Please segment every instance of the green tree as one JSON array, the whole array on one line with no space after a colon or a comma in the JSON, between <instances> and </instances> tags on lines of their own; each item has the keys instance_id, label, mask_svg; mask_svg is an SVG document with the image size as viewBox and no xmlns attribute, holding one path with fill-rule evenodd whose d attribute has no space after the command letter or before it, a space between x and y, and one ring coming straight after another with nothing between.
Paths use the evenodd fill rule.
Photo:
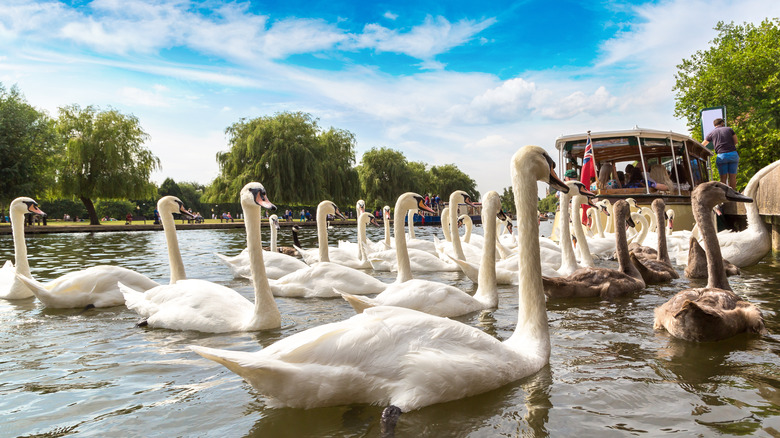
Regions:
<instances>
[{"instance_id":1,"label":"green tree","mask_svg":"<svg viewBox=\"0 0 780 438\"><path fill-rule=\"evenodd\" d=\"M323 178L323 187L325 191L325 196L339 205L344 205L355 202L359 195L359 179L357 171L353 166L355 162L355 135L348 131L334 128L330 128L319 136L319 144L323 155L319 161Z\"/></svg>"},{"instance_id":2,"label":"green tree","mask_svg":"<svg viewBox=\"0 0 780 438\"><path fill-rule=\"evenodd\" d=\"M435 194L435 190L432 183L432 176L425 163L417 161L419 162L408 162L407 164L411 173L410 178L409 191L413 191L422 195L430 194L431 195Z\"/></svg>"},{"instance_id":3,"label":"green tree","mask_svg":"<svg viewBox=\"0 0 780 438\"><path fill-rule=\"evenodd\" d=\"M202 202L202 199L205 188L203 185L195 182L182 182L178 184L181 194L180 198L184 203L186 207L194 212L199 212L204 213L204 206Z\"/></svg>"},{"instance_id":4,"label":"green tree","mask_svg":"<svg viewBox=\"0 0 780 438\"><path fill-rule=\"evenodd\" d=\"M64 160L59 177L59 187L62 194L77 197L84 203L92 225L99 225L99 219L92 200L97 198L116 199L141 198L154 195L156 188L149 180L151 172L160 167L159 159L142 146L149 136L142 130L137 118L132 115L125 115L113 109L102 111L95 107L89 106L83 109L77 105L60 108L57 129L66 140Z\"/></svg>"},{"instance_id":5,"label":"green tree","mask_svg":"<svg viewBox=\"0 0 780 438\"><path fill-rule=\"evenodd\" d=\"M515 216L515 206L514 201L513 188L510 186L504 188L501 196L500 197L502 209L504 212L508 212Z\"/></svg>"},{"instance_id":6,"label":"green tree","mask_svg":"<svg viewBox=\"0 0 780 438\"><path fill-rule=\"evenodd\" d=\"M225 130L229 137L230 150L216 154L221 173L206 190L204 199L209 202L237 201L240 189L249 181L257 181L263 184L274 202L293 204L316 204L326 197L331 197L334 202L341 203L354 200L356 194L357 178L352 167L354 163L354 136L347 131L332 128L323 133L311 115L299 112L284 112L271 116L261 117L249 120L242 119Z\"/></svg>"},{"instance_id":7,"label":"green tree","mask_svg":"<svg viewBox=\"0 0 780 438\"><path fill-rule=\"evenodd\" d=\"M544 198L538 201L538 210L544 213L555 212L559 199L555 193L551 193Z\"/></svg>"},{"instance_id":8,"label":"green tree","mask_svg":"<svg viewBox=\"0 0 780 438\"><path fill-rule=\"evenodd\" d=\"M454 191L458 190L462 190L469 193L473 200L480 199L480 195L476 188L476 183L473 179L463 172L455 164L447 164L442 166L433 166L431 169L431 175L433 190L436 193L443 199L449 199L450 194Z\"/></svg>"},{"instance_id":9,"label":"green tree","mask_svg":"<svg viewBox=\"0 0 780 438\"><path fill-rule=\"evenodd\" d=\"M675 116L686 119L688 126L697 138L701 139L700 111L704 108L725 105L729 119L728 123L735 131L740 140L738 147L740 158L737 183L739 187L744 187L751 176L764 166L780 158L780 19L766 19L758 26L749 23L741 25L718 23L714 29L719 32L709 49L695 53L690 59L685 59L678 67L674 89L676 93Z\"/></svg>"},{"instance_id":10,"label":"green tree","mask_svg":"<svg viewBox=\"0 0 780 438\"><path fill-rule=\"evenodd\" d=\"M413 171L402 152L383 147L372 149L363 154L360 164L357 169L359 176L361 191L366 202L373 208L380 208L385 205L393 206L397 197L406 192L416 190L412 187L414 176Z\"/></svg>"},{"instance_id":11,"label":"green tree","mask_svg":"<svg viewBox=\"0 0 780 438\"><path fill-rule=\"evenodd\" d=\"M46 114L28 104L16 86L7 91L0 83L0 158L0 213L5 204L20 196L29 196L37 199L47 196L53 191L55 174L54 161L59 151L61 144L54 128L54 121Z\"/></svg>"}]
</instances>

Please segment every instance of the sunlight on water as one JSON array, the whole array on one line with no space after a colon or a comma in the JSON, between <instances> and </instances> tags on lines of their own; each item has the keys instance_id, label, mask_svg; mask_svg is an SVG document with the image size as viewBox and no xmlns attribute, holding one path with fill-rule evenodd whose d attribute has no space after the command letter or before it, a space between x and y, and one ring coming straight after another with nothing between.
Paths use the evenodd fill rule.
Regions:
<instances>
[{"instance_id":1,"label":"sunlight on water","mask_svg":"<svg viewBox=\"0 0 780 438\"><path fill-rule=\"evenodd\" d=\"M401 416L397 436L616 436L630 434L681 434L685 436L740 435L778 436L780 429L780 392L778 300L780 261L770 255L757 265L743 270L743 276L729 278L735 291L762 307L770 336L742 336L713 344L694 344L675 340L652 328L654 308L691 283L682 276L670 284L651 287L634 296L612 302L591 300L549 302L548 309L552 340L551 364L533 376L479 396L424 408ZM136 328L138 315L122 307L92 310L46 310L36 300L0 301L0 436L38 435L189 436L378 436L381 407L357 405L308 410L268 408L264 397L230 371L189 351L190 344L253 352L282 338L314 326L350 317L354 311L340 299L276 299L284 319L282 329L256 333L210 334ZM157 232L31 235L27 240L32 274L45 281L79 268L111 263L133 269L165 284L169 276L164 234ZM188 277L210 280L234 288L251 300L254 292L248 281L234 279L213 253L236 254L245 246L244 230L186 230L178 233ZM499 310L456 318L504 340L511 334L516 321L517 289L502 285ZM464 275L428 273L417 277L444 281L473 293L476 288ZM330 230L331 246L341 239L354 240L354 227L336 227ZM0 235L0 261L13 258L12 237ZM316 246L315 228L302 229L301 240L306 247ZM434 234L443 237L439 228L417 227L417 237L432 240ZM292 246L288 228L280 230L279 245ZM382 240L383 229L371 227L368 231L371 240ZM393 272L377 274L385 282L395 281ZM548 236L552 222L543 222L540 233Z\"/></svg>"}]
</instances>

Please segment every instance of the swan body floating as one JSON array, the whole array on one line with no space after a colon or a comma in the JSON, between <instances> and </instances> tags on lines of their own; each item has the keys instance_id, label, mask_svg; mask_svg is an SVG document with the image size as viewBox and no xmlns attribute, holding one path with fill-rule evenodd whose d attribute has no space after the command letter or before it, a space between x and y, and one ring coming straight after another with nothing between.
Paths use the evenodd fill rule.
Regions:
<instances>
[{"instance_id":1,"label":"swan body floating","mask_svg":"<svg viewBox=\"0 0 780 438\"><path fill-rule=\"evenodd\" d=\"M771 235L764 222L759 215L758 207L753 203L746 203L745 207L747 216L747 228L739 232L722 232L717 234L723 257L738 267L745 267L758 263L771 249ZM780 165L780 159L763 168L750 179L744 191L745 195L752 198L757 198L761 179Z\"/></svg>"},{"instance_id":2,"label":"swan body floating","mask_svg":"<svg viewBox=\"0 0 780 438\"><path fill-rule=\"evenodd\" d=\"M88 306L97 307L109 307L123 305L124 299L116 282L121 282L132 285L141 290L148 290L160 284L139 273L123 267L106 265L100 265L69 273L46 283L41 283L29 276L25 276L18 272L16 278L26 285L45 307L54 308L83 308Z\"/></svg>"},{"instance_id":3,"label":"swan body floating","mask_svg":"<svg viewBox=\"0 0 780 438\"><path fill-rule=\"evenodd\" d=\"M341 250L337 247L329 248L328 243L328 235L327 216L332 215L343 218L345 218L337 206L331 201L325 200L319 203L316 212L316 224L318 240L318 247L315 249L310 249L306 250L299 247L296 248L306 264L312 265L318 262L332 262L358 268L359 263L356 258L351 255L349 251Z\"/></svg>"},{"instance_id":4,"label":"swan body floating","mask_svg":"<svg viewBox=\"0 0 780 438\"><path fill-rule=\"evenodd\" d=\"M483 258L485 273L481 275L478 289L473 297L454 286L432 281L411 278L411 271L404 241L398 237L403 233L403 223L397 219L403 217L402 213L417 203L428 209L420 195L413 193L407 193L398 198L395 209L396 213L395 230L398 267L398 280L375 298L357 297L347 294L341 295L358 313L369 307L384 306L396 306L414 309L433 315L445 317L457 316L480 310L497 307L498 299L495 276L495 243L487 245L485 251L492 252ZM496 192L491 191L486 194L485 204L483 204L483 215L491 224L485 224L486 233L490 233L490 241L495 242L495 223L491 220L500 210L500 198Z\"/></svg>"},{"instance_id":5,"label":"swan body floating","mask_svg":"<svg viewBox=\"0 0 780 438\"><path fill-rule=\"evenodd\" d=\"M619 265L618 270L603 268L580 268L568 277L553 278L543 277L545 292L549 298L598 297L609 299L625 295L642 289L646 286L641 275L631 262L625 236L625 228L622 224L628 221L629 225L634 225L629 216L629 206L624 200L618 200L613 207L613 215L615 215L617 257Z\"/></svg>"},{"instance_id":6,"label":"swan body floating","mask_svg":"<svg viewBox=\"0 0 780 438\"><path fill-rule=\"evenodd\" d=\"M9 300L30 298L34 296L33 292L30 287L19 278L17 278L17 274L26 277L32 278L28 261L24 230L24 214L29 213L43 215L36 201L27 197L20 197L13 200L9 207L14 247L15 266L9 259L0 270L0 298Z\"/></svg>"},{"instance_id":7,"label":"swan body floating","mask_svg":"<svg viewBox=\"0 0 780 438\"><path fill-rule=\"evenodd\" d=\"M254 304L234 290L205 280L187 279L181 259L172 216L176 204L181 205L177 198L168 195L157 202L168 244L172 273L172 283L141 292L120 283L127 307L145 318L139 325L176 330L193 330L211 333L273 329L281 326L281 316L271 293L265 271L260 230L261 218L261 207L273 210L277 208L268 200L264 187L260 183L250 182L241 189L240 198L244 214L247 234L247 246L250 257L255 299Z\"/></svg>"},{"instance_id":8,"label":"swan body floating","mask_svg":"<svg viewBox=\"0 0 780 438\"><path fill-rule=\"evenodd\" d=\"M694 236L690 238L688 257L688 263L684 271L684 275L688 278L707 278L708 274L706 253ZM740 268L731 263L723 257L723 269L727 276L741 275L741 271Z\"/></svg>"},{"instance_id":9,"label":"swan body floating","mask_svg":"<svg viewBox=\"0 0 780 438\"><path fill-rule=\"evenodd\" d=\"M703 238L706 249L708 276L707 287L688 289L679 292L667 302L655 309L654 329L665 329L674 337L696 342L717 341L745 332L766 334L762 312L754 305L742 299L732 291L723 268L721 252L714 223L710 216L710 211L715 205L726 201L743 202L752 202L752 199L736 192L728 186L719 182L709 182L697 186L692 193L693 212Z\"/></svg>"},{"instance_id":10,"label":"swan body floating","mask_svg":"<svg viewBox=\"0 0 780 438\"><path fill-rule=\"evenodd\" d=\"M330 201L324 201L319 204L317 211L317 222L319 247L318 252L318 262L284 276L276 280L270 280L270 286L274 296L289 297L339 297L339 291L353 294L377 294L385 290L387 284L364 272L341 264L330 262L330 252L328 246L327 230L324 224L327 214L340 214L337 207ZM345 251L337 252L340 257L345 255ZM308 252L298 248L302 255Z\"/></svg>"},{"instance_id":11,"label":"swan body floating","mask_svg":"<svg viewBox=\"0 0 780 438\"><path fill-rule=\"evenodd\" d=\"M263 253L267 278L272 279L277 279L296 271L309 266L296 256L297 252L294 248L284 247L293 250L289 251L279 252L276 243L277 240L278 218L275 214L269 217L269 223L271 230L271 241L270 250ZM241 253L236 256L231 257L220 254L216 254L224 264L230 268L234 278L243 278L252 279L250 254L248 247L243 249ZM292 227L293 236L297 239L297 226Z\"/></svg>"},{"instance_id":12,"label":"swan body floating","mask_svg":"<svg viewBox=\"0 0 780 438\"><path fill-rule=\"evenodd\" d=\"M309 408L357 403L389 405L383 413L383 426L393 427L400 413L489 391L537 372L549 362L550 342L544 294L541 286L537 219L535 213L537 200L536 180L549 181L556 188L568 190L553 172L554 162L541 147L526 146L512 158L512 177L519 224L519 249L525 256L520 275L518 323L512 336L503 342L478 329L456 321L398 307L384 306L369 309L344 321L324 325L300 332L253 353L192 346L193 351L228 368L242 377L261 393L269 397L269 405L275 407Z\"/></svg>"},{"instance_id":13,"label":"swan body floating","mask_svg":"<svg viewBox=\"0 0 780 438\"><path fill-rule=\"evenodd\" d=\"M668 251L664 225L657 227L657 243L658 251L654 254L651 252L644 252L639 249L630 252L631 261L640 273L646 284L655 284L668 282L679 277L671 262ZM665 206L663 199L657 198L652 202L651 206L656 218L656 223L663 224L665 214L664 210Z\"/></svg>"}]
</instances>

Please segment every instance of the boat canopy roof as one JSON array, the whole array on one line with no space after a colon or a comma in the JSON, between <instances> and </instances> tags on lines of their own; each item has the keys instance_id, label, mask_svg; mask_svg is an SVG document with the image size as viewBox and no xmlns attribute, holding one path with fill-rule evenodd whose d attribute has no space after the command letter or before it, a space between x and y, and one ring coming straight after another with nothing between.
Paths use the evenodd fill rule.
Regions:
<instances>
[{"instance_id":1,"label":"boat canopy roof","mask_svg":"<svg viewBox=\"0 0 780 438\"><path fill-rule=\"evenodd\" d=\"M629 130L597 132L590 133L594 149L594 155L597 162L604 161L616 162L620 161L639 160L640 154L638 146L641 142L642 149L641 153L644 159L668 156L673 147L676 156L685 156L683 145L691 157L707 159L714 153L689 136L669 131L654 130L635 127ZM555 147L567 157L573 159L583 157L588 134L582 134L566 135L557 137Z\"/></svg>"}]
</instances>

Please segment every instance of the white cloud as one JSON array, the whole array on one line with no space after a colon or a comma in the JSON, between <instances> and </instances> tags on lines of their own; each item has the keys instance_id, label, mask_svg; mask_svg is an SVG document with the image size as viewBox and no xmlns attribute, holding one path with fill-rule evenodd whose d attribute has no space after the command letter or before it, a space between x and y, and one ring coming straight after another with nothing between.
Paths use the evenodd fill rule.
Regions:
<instances>
[{"instance_id":1,"label":"white cloud","mask_svg":"<svg viewBox=\"0 0 780 438\"><path fill-rule=\"evenodd\" d=\"M398 14L392 13L391 11L387 11L382 15L386 18L390 20L395 20L398 18Z\"/></svg>"},{"instance_id":2,"label":"white cloud","mask_svg":"<svg viewBox=\"0 0 780 438\"><path fill-rule=\"evenodd\" d=\"M120 101L125 105L138 106L165 107L171 106L169 101L163 94L165 90L159 89L155 89L151 91L144 90L133 87L123 87L118 91L117 96Z\"/></svg>"},{"instance_id":3,"label":"white cloud","mask_svg":"<svg viewBox=\"0 0 780 438\"><path fill-rule=\"evenodd\" d=\"M467 143L465 146L466 149L489 149L500 148L502 149L512 145L513 143L508 140L500 135L494 134L480 139L473 143Z\"/></svg>"}]
</instances>

